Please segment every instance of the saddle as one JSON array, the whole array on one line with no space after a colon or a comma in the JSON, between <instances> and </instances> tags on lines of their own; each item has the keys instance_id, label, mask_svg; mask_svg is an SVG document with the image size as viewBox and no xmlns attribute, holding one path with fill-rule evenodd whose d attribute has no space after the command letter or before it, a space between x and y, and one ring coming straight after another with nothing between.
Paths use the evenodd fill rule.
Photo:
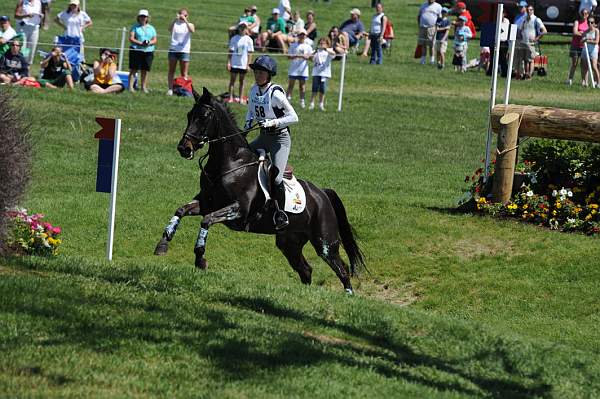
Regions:
<instances>
[{"instance_id":1,"label":"saddle","mask_svg":"<svg viewBox=\"0 0 600 399\"><path fill-rule=\"evenodd\" d=\"M284 209L286 212L293 213L301 213L304 209L306 205L306 196L303 187L293 174L293 167L287 164L283 176L283 181L285 189L286 199ZM258 178L259 184L265 196L267 202L270 198L270 189L273 185L278 172L277 168L271 164L270 160L267 159L260 162L258 170Z\"/></svg>"}]
</instances>

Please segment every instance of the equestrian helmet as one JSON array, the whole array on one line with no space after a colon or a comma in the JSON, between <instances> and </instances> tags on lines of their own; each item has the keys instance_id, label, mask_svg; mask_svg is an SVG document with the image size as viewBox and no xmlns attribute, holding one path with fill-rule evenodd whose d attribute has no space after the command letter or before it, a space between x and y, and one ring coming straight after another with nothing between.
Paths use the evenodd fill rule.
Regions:
<instances>
[{"instance_id":1,"label":"equestrian helmet","mask_svg":"<svg viewBox=\"0 0 600 399\"><path fill-rule=\"evenodd\" d=\"M254 70L263 70L268 72L270 76L275 76L277 72L277 64L275 60L271 57L267 55L261 55L249 66Z\"/></svg>"}]
</instances>

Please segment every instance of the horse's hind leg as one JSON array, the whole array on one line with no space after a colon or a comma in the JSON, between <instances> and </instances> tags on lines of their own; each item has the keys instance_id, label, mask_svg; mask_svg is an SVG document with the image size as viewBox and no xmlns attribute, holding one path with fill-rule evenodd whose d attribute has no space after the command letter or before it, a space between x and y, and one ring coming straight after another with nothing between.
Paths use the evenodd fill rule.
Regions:
<instances>
[{"instance_id":1,"label":"horse's hind leg","mask_svg":"<svg viewBox=\"0 0 600 399\"><path fill-rule=\"evenodd\" d=\"M170 242L174 236L181 219L186 216L196 216L200 215L200 204L198 200L194 200L189 203L184 205L177 210L165 228L162 236L154 251L154 255L164 255L168 250L168 242Z\"/></svg>"},{"instance_id":2,"label":"horse's hind leg","mask_svg":"<svg viewBox=\"0 0 600 399\"><path fill-rule=\"evenodd\" d=\"M311 240L311 243L320 257L330 266L342 283L346 292L352 295L353 291L347 267L339 255L340 242L337 240L331 240L331 241L321 238Z\"/></svg>"},{"instance_id":3,"label":"horse's hind leg","mask_svg":"<svg viewBox=\"0 0 600 399\"><path fill-rule=\"evenodd\" d=\"M282 252L293 269L298 273L302 283L310 285L312 280L312 268L302 254L302 249L308 240L305 234L301 233L281 233L276 236L276 245Z\"/></svg>"}]
</instances>

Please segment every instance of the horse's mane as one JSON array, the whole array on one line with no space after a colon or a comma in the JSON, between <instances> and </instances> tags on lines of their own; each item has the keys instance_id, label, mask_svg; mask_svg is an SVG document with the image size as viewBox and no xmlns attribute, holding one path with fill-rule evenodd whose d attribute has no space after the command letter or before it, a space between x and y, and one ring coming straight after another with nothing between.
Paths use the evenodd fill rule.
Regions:
<instances>
[{"instance_id":1,"label":"horse's mane","mask_svg":"<svg viewBox=\"0 0 600 399\"><path fill-rule=\"evenodd\" d=\"M214 97L213 105L218 114L220 120L226 122L223 127L226 135L238 134L239 132L240 137L247 147L248 143L246 136L238 126L236 121L236 117L234 113L227 105L215 98Z\"/></svg>"}]
</instances>

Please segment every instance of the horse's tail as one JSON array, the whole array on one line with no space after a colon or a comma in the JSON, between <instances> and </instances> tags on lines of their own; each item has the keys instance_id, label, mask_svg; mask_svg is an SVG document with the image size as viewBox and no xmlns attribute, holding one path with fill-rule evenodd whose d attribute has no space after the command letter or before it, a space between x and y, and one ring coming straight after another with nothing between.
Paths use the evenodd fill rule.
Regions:
<instances>
[{"instance_id":1,"label":"horse's tail","mask_svg":"<svg viewBox=\"0 0 600 399\"><path fill-rule=\"evenodd\" d=\"M333 189L324 189L334 209L338 223L342 244L348 256L350 263L350 271L352 275L357 274L359 268L367 271L363 253L360 249L356 241L354 231L348 220L345 208L342 201Z\"/></svg>"}]
</instances>

